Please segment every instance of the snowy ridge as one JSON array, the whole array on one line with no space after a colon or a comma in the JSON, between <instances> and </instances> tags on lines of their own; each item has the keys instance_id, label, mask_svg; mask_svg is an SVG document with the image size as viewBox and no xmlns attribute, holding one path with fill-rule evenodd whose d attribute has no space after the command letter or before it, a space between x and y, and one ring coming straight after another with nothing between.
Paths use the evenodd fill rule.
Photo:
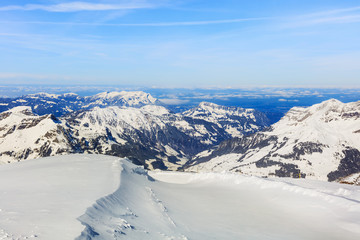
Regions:
<instances>
[{"instance_id":1,"label":"snowy ridge","mask_svg":"<svg viewBox=\"0 0 360 240\"><path fill-rule=\"evenodd\" d=\"M198 239L253 239L286 240L290 238L296 240L338 239L357 240L360 233L360 190L356 186L307 180L287 179L267 179L228 173L194 173L154 171L150 172L123 159L100 155L70 155L38 159L9 165L0 166L0 195L2 199L0 213L0 239L40 239L67 240L100 239L104 240L121 239L153 239L162 240L173 239L177 240Z\"/></svg>"},{"instance_id":2,"label":"snowy ridge","mask_svg":"<svg viewBox=\"0 0 360 240\"><path fill-rule=\"evenodd\" d=\"M85 228L78 240L89 239L205 239L213 238L220 239L285 239L317 239L325 237L332 239L357 239L360 223L359 215L360 191L355 187L314 181L272 180L242 176L237 174L203 173L196 174L173 172L147 172L126 162L122 161L121 185L114 193L100 199L79 218Z\"/></svg>"},{"instance_id":3,"label":"snowy ridge","mask_svg":"<svg viewBox=\"0 0 360 240\"><path fill-rule=\"evenodd\" d=\"M217 150L203 154L200 158L190 163L189 171L231 171L260 176L303 177L314 179L333 181L360 171L360 165L357 160L360 156L360 102L345 103L332 99L308 108L293 108L278 122L272 125L270 130L257 133L247 137L227 141L222 143Z\"/></svg>"}]
</instances>

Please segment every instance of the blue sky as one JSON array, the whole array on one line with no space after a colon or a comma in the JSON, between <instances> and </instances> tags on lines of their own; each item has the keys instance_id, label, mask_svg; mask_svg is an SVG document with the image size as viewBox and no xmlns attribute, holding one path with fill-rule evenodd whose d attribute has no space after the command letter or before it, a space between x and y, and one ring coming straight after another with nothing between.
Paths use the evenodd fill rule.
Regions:
<instances>
[{"instance_id":1,"label":"blue sky","mask_svg":"<svg viewBox=\"0 0 360 240\"><path fill-rule=\"evenodd\" d=\"M0 84L97 84L166 87L246 87L251 86L360 87L360 1L320 0L233 0L212 1L194 0L138 0L68 1L46 0L2 0L0 4Z\"/></svg>"}]
</instances>

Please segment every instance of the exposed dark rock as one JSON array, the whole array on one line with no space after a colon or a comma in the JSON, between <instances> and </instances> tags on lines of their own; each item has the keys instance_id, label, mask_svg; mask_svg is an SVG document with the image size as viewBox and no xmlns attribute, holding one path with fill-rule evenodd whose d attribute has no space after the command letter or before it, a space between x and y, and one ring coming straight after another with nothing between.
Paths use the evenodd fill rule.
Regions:
<instances>
[{"instance_id":1,"label":"exposed dark rock","mask_svg":"<svg viewBox=\"0 0 360 240\"><path fill-rule=\"evenodd\" d=\"M360 153L358 149L350 148L346 148L348 149L343 150L344 157L341 159L340 164L337 170L332 172L327 175L328 179L328 181L334 181L347 176L351 175L351 174L360 172Z\"/></svg>"},{"instance_id":2,"label":"exposed dark rock","mask_svg":"<svg viewBox=\"0 0 360 240\"><path fill-rule=\"evenodd\" d=\"M297 165L293 164L281 164L281 168L279 170L275 170L275 175L279 177L284 177L301 178L305 178L306 176L306 174L302 173L301 172Z\"/></svg>"},{"instance_id":3,"label":"exposed dark rock","mask_svg":"<svg viewBox=\"0 0 360 240\"><path fill-rule=\"evenodd\" d=\"M299 142L301 143L297 143L293 148L293 152L285 155L278 155L281 157L287 159L300 160L300 156L302 156L306 154L311 154L315 152L322 153L324 147L329 147L327 146L319 143L309 142Z\"/></svg>"},{"instance_id":4,"label":"exposed dark rock","mask_svg":"<svg viewBox=\"0 0 360 240\"><path fill-rule=\"evenodd\" d=\"M11 115L11 112L3 112L5 113L0 113L0 121L5 119Z\"/></svg>"}]
</instances>

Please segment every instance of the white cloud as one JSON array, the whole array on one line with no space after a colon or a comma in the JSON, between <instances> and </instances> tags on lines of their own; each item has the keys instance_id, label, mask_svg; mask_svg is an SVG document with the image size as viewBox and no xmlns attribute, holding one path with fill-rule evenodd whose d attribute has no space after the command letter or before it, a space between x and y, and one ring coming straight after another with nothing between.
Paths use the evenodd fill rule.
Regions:
<instances>
[{"instance_id":1,"label":"white cloud","mask_svg":"<svg viewBox=\"0 0 360 240\"><path fill-rule=\"evenodd\" d=\"M317 16L332 15L341 13L345 13L357 11L360 11L360 6L353 6L355 7L347 8L334 9L327 11L323 11L310 14L307 16Z\"/></svg>"},{"instance_id":2,"label":"white cloud","mask_svg":"<svg viewBox=\"0 0 360 240\"><path fill-rule=\"evenodd\" d=\"M119 10L138 9L147 8L151 8L155 6L151 4L146 2L139 2L119 4L103 4L99 3L79 2L69 2L67 3L62 3L51 5L27 4L22 6L18 5L13 5L0 7L0 11L28 11L39 10L51 12L68 12L89 11L98 11Z\"/></svg>"},{"instance_id":3,"label":"white cloud","mask_svg":"<svg viewBox=\"0 0 360 240\"><path fill-rule=\"evenodd\" d=\"M283 102L299 102L299 100L295 99L289 100L291 99L278 99L278 101Z\"/></svg>"},{"instance_id":4,"label":"white cloud","mask_svg":"<svg viewBox=\"0 0 360 240\"><path fill-rule=\"evenodd\" d=\"M36 21L17 21L13 22L7 21L1 21L0 23L7 24L11 23L32 24L58 25L87 26L98 26L121 27L161 27L182 26L205 25L219 24L236 23L254 21L259 21L268 19L266 18L240 18L238 19L213 20L197 21L172 22L165 22L143 23L99 23L77 22L58 22Z\"/></svg>"},{"instance_id":5,"label":"white cloud","mask_svg":"<svg viewBox=\"0 0 360 240\"><path fill-rule=\"evenodd\" d=\"M334 24L355 23L360 22L360 6L355 6L350 8L332 9L332 10L316 12L304 15L299 15L287 20L288 21L285 25L285 27L291 27L289 28L297 27L301 27L314 25L325 24Z\"/></svg>"},{"instance_id":6,"label":"white cloud","mask_svg":"<svg viewBox=\"0 0 360 240\"><path fill-rule=\"evenodd\" d=\"M166 105L180 105L185 104L189 102L189 100L185 100L176 98L169 99L171 98L166 98L168 99L159 99L160 101Z\"/></svg>"}]
</instances>

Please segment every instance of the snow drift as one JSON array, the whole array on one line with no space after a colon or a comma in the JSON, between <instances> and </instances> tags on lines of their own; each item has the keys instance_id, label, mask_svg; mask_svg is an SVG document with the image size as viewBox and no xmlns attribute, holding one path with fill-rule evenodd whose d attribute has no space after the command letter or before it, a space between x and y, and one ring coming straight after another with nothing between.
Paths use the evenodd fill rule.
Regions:
<instances>
[{"instance_id":1,"label":"snow drift","mask_svg":"<svg viewBox=\"0 0 360 240\"><path fill-rule=\"evenodd\" d=\"M213 173L147 172L141 167L135 166L126 160L102 155L71 155L31 160L23 162L0 166L0 239L88 239L263 239L360 239L360 187L302 179L266 179L230 173L225 174Z\"/></svg>"}]
</instances>

